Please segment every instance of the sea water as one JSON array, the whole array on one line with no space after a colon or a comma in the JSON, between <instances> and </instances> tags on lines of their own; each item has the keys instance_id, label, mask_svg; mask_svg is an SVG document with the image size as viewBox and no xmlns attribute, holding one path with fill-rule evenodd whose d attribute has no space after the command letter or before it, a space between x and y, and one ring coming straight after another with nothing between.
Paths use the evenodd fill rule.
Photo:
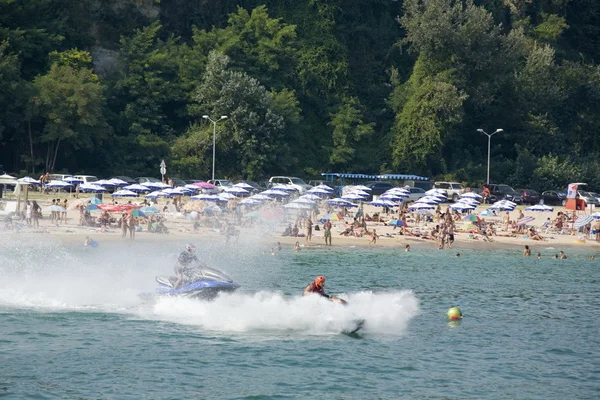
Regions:
<instances>
[{"instance_id":1,"label":"sea water","mask_svg":"<svg viewBox=\"0 0 600 400\"><path fill-rule=\"evenodd\" d=\"M241 286L238 292L207 302L182 298L140 299L139 293L155 290L154 275L170 274L183 242L107 242L92 250L77 244L66 245L47 237L23 237L0 237L0 398L21 399L409 399L596 399L600 398L600 261L588 260L588 253L574 253L566 260L550 259L557 249L542 250L544 259L524 258L518 251L416 250L406 253L403 249L334 247L293 252L288 246L272 256L265 246L245 242L229 247L206 240L197 242L199 256L210 265L231 275ZM327 291L347 299L348 308L317 297L300 297L302 290L317 275L327 276ZM447 321L446 310L456 304L465 315L462 321ZM366 319L365 327L356 335L344 335L357 319Z\"/></svg>"}]
</instances>

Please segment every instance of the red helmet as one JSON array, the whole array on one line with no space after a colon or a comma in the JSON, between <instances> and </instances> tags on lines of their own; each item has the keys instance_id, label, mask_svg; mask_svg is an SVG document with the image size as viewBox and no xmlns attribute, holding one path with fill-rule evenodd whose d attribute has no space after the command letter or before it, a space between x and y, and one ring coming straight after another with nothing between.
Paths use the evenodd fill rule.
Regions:
<instances>
[{"instance_id":1,"label":"red helmet","mask_svg":"<svg viewBox=\"0 0 600 400\"><path fill-rule=\"evenodd\" d=\"M323 276L317 276L315 279L314 283L316 287L321 288L324 286L325 282L325 277Z\"/></svg>"}]
</instances>

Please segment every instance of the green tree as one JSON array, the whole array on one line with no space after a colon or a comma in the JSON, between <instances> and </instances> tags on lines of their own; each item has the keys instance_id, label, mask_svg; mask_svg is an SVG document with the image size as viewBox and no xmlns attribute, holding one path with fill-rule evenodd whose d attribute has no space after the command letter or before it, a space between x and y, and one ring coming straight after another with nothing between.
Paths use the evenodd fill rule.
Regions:
<instances>
[{"instance_id":1,"label":"green tree","mask_svg":"<svg viewBox=\"0 0 600 400\"><path fill-rule=\"evenodd\" d=\"M102 87L96 75L89 69L84 67L74 68L69 65L61 65L55 62L47 74L37 77L33 84L38 93L31 100L36 107L39 117L43 118L44 124L43 132L40 137L41 142L47 144L46 170L54 170L57 165L57 161L61 147L74 149L85 148L91 148L106 136L108 129L102 113L102 108L104 100Z\"/></svg>"}]
</instances>

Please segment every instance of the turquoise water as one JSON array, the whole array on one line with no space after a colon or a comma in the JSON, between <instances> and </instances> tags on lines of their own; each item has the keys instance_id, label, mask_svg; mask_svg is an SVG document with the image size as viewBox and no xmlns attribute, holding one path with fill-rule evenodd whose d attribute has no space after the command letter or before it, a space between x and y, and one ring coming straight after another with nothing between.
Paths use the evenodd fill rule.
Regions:
<instances>
[{"instance_id":1,"label":"turquoise water","mask_svg":"<svg viewBox=\"0 0 600 400\"><path fill-rule=\"evenodd\" d=\"M154 275L170 273L180 243L102 243L98 249L84 249L78 245L66 246L25 237L17 242L0 237L0 357L0 398L21 399L301 399L311 397L326 399L500 399L600 399L600 261L589 261L585 254L573 254L566 260L524 258L516 251L462 251L459 259L453 251L340 248L294 251L286 249L272 257L263 248L248 244L233 249L199 242L199 251L209 264L227 272L243 286L239 292L210 303L186 299L164 299L142 303L136 294L154 289ZM348 308L317 298L300 298L298 293L317 274L327 275L327 291L344 296L351 304ZM352 337L341 333L357 318L367 319L362 334ZM460 306L466 318L459 322L448 322L445 313L451 305Z\"/></svg>"}]
</instances>

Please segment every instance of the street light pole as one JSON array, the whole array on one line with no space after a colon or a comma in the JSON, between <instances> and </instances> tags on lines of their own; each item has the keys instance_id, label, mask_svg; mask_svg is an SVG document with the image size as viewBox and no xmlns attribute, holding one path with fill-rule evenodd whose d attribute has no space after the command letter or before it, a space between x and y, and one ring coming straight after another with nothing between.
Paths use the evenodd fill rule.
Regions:
<instances>
[{"instance_id":1,"label":"street light pole","mask_svg":"<svg viewBox=\"0 0 600 400\"><path fill-rule=\"evenodd\" d=\"M217 122L228 118L228 116L224 115L222 116L217 120L216 121L212 119L207 115L203 115L202 118L208 120L213 123L213 148L212 169L212 179L214 182L215 176L215 169L216 139L216 128Z\"/></svg>"},{"instance_id":2,"label":"street light pole","mask_svg":"<svg viewBox=\"0 0 600 400\"><path fill-rule=\"evenodd\" d=\"M503 132L503 129L498 129L494 132L491 134L486 133L483 129L477 129L478 132L485 134L488 138L488 149L487 170L487 183L489 186L490 180L490 162L491 142L491 137L495 134L501 132Z\"/></svg>"}]
</instances>

